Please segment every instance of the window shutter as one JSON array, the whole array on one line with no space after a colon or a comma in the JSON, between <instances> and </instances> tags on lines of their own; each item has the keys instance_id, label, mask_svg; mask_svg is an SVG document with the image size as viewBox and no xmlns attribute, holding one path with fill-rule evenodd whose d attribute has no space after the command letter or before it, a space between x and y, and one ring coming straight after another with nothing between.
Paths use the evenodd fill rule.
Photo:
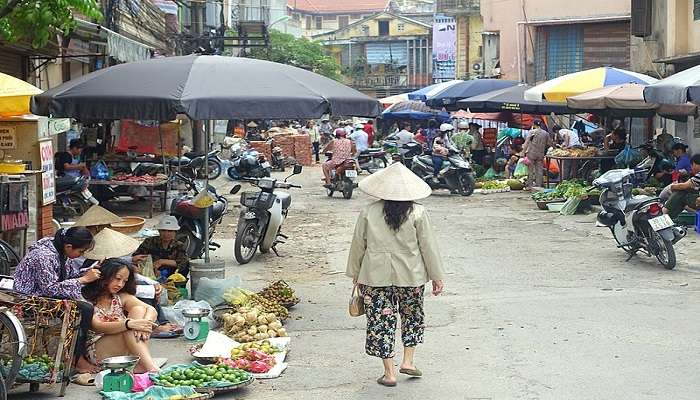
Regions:
<instances>
[{"instance_id":1,"label":"window shutter","mask_svg":"<svg viewBox=\"0 0 700 400\"><path fill-rule=\"evenodd\" d=\"M700 20L700 0L694 0L694 5L693 9L694 15L694 20Z\"/></svg>"},{"instance_id":2,"label":"window shutter","mask_svg":"<svg viewBox=\"0 0 700 400\"><path fill-rule=\"evenodd\" d=\"M652 0L632 0L631 11L631 33L633 36L642 37L650 36L652 32ZM698 15L697 11L700 1L695 0L695 5L696 15Z\"/></svg>"}]
</instances>

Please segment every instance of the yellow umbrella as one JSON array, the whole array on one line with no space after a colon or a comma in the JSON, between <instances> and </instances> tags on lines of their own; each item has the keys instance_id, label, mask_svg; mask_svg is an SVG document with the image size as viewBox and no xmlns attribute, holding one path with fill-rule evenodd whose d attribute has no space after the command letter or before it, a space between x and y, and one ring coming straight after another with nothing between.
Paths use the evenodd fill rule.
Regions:
<instances>
[{"instance_id":1,"label":"yellow umbrella","mask_svg":"<svg viewBox=\"0 0 700 400\"><path fill-rule=\"evenodd\" d=\"M44 91L26 82L6 74L0 73L0 116L11 116L22 115L31 113L29 107L31 97Z\"/></svg>"}]
</instances>

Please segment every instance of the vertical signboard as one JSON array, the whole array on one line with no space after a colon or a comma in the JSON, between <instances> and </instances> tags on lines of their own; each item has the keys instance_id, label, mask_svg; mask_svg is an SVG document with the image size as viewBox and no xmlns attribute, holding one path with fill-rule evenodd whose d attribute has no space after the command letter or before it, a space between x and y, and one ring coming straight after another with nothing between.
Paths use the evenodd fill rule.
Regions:
<instances>
[{"instance_id":1,"label":"vertical signboard","mask_svg":"<svg viewBox=\"0 0 700 400\"><path fill-rule=\"evenodd\" d=\"M39 144L41 164L42 174L42 205L46 205L55 202L55 175L54 166L53 147L51 138L46 140L41 140Z\"/></svg>"},{"instance_id":2,"label":"vertical signboard","mask_svg":"<svg viewBox=\"0 0 700 400\"><path fill-rule=\"evenodd\" d=\"M456 22L454 18L442 16L436 16L433 27L433 79L436 81L442 81L451 80L456 78Z\"/></svg>"}]
</instances>

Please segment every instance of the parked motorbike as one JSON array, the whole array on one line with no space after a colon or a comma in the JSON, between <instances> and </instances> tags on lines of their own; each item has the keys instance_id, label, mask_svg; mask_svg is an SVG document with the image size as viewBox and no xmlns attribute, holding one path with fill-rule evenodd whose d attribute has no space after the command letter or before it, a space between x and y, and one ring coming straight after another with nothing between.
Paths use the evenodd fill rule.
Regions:
<instances>
[{"instance_id":1,"label":"parked motorbike","mask_svg":"<svg viewBox=\"0 0 700 400\"><path fill-rule=\"evenodd\" d=\"M371 174L381 169L386 168L388 164L385 150L372 148L362 152L358 155L357 159L360 169L366 171Z\"/></svg>"},{"instance_id":2,"label":"parked motorbike","mask_svg":"<svg viewBox=\"0 0 700 400\"><path fill-rule=\"evenodd\" d=\"M393 153L392 158L393 162L400 162L410 169L412 165L412 161L415 156L423 155L423 146L419 143L415 141L412 141L406 144L399 144L398 140L395 135L391 135L384 140L383 147L387 152Z\"/></svg>"},{"instance_id":3,"label":"parked motorbike","mask_svg":"<svg viewBox=\"0 0 700 400\"><path fill-rule=\"evenodd\" d=\"M288 192L276 191L278 189L301 188L301 186L287 183L287 179L302 172L302 166L295 164L293 173L282 182L267 177L259 178L244 178L243 180L252 184L260 189L260 191L242 192L240 200L244 207L239 217L234 246L234 256L239 264L245 264L251 261L258 249L263 253L267 253L271 250L279 256L276 246L289 238L280 232L291 203L291 196ZM230 194L236 194L241 189L241 185L235 185L231 190Z\"/></svg>"},{"instance_id":4,"label":"parked motorbike","mask_svg":"<svg viewBox=\"0 0 700 400\"><path fill-rule=\"evenodd\" d=\"M685 236L686 232L684 228L676 226L670 217L662 212L663 205L659 198L646 196L632 196L633 182L635 171L631 169L617 169L606 172L592 183L601 190L600 203L603 209L597 216L597 221L610 229L619 247L629 254L628 260L641 251L645 252L649 257L655 256L666 269L673 269L676 264L676 257L673 245Z\"/></svg>"},{"instance_id":5,"label":"parked motorbike","mask_svg":"<svg viewBox=\"0 0 700 400\"><path fill-rule=\"evenodd\" d=\"M352 159L347 159L331 171L331 179L330 188L326 188L328 197L332 197L335 192L337 191L342 193L345 199L351 199L354 189L358 187L358 184L354 181L357 179L358 173L357 163ZM332 159L332 152L326 152L327 160Z\"/></svg>"},{"instance_id":6,"label":"parked motorbike","mask_svg":"<svg viewBox=\"0 0 700 400\"><path fill-rule=\"evenodd\" d=\"M418 176L431 186L432 190L441 189L448 189L453 193L458 193L464 196L469 196L473 193L475 185L475 178L474 173L469 162L457 153L451 149L448 157L443 163L442 170L439 172L436 180L433 172L434 170L432 157L428 155L415 156L412 161L411 170Z\"/></svg>"},{"instance_id":7,"label":"parked motorbike","mask_svg":"<svg viewBox=\"0 0 700 400\"><path fill-rule=\"evenodd\" d=\"M197 259L202 257L205 251L204 242L204 225L203 221L204 209L199 208L194 205L194 198L204 189L203 185L197 182L192 178L179 173L175 173L175 177L182 181L191 192L178 197L174 199L171 205L170 215L175 216L181 228L178 232L176 238L180 241L185 244L188 254L191 259ZM228 200L224 197L217 194L216 189L209 184L208 189L216 198L215 202L209 209L209 244L211 251L220 247L220 245L212 240L214 234L217 226L222 220L228 209Z\"/></svg>"},{"instance_id":8,"label":"parked motorbike","mask_svg":"<svg viewBox=\"0 0 700 400\"><path fill-rule=\"evenodd\" d=\"M198 179L205 179L208 173L208 180L215 180L221 175L223 168L223 161L219 157L221 150L212 150L206 154L206 168L204 168L205 162L205 154L201 152L191 152L185 153L183 157L180 158L181 172L184 172L186 176Z\"/></svg>"},{"instance_id":9,"label":"parked motorbike","mask_svg":"<svg viewBox=\"0 0 700 400\"><path fill-rule=\"evenodd\" d=\"M284 172L287 167L296 165L297 161L292 157L284 155L281 147L277 146L273 146L271 151L272 159L272 170L275 171Z\"/></svg>"},{"instance_id":10,"label":"parked motorbike","mask_svg":"<svg viewBox=\"0 0 700 400\"><path fill-rule=\"evenodd\" d=\"M265 155L260 153L256 150L247 148L247 144L245 148L238 156L233 153L231 162L232 166L228 168L227 173L230 178L234 180L240 180L250 178L256 178L269 177L272 169L271 165L266 159Z\"/></svg>"},{"instance_id":11,"label":"parked motorbike","mask_svg":"<svg viewBox=\"0 0 700 400\"><path fill-rule=\"evenodd\" d=\"M653 141L636 148L642 150L647 154L643 160L635 166L635 184L641 184L646 182L656 174L665 170L666 169L673 169L674 162L667 157L664 153L656 149Z\"/></svg>"},{"instance_id":12,"label":"parked motorbike","mask_svg":"<svg viewBox=\"0 0 700 400\"><path fill-rule=\"evenodd\" d=\"M100 204L88 188L89 178L85 176L75 177L66 175L66 176L57 177L55 182L56 186L56 200L53 206L53 211L55 218L65 221L76 218L84 213L90 206Z\"/></svg>"}]
</instances>

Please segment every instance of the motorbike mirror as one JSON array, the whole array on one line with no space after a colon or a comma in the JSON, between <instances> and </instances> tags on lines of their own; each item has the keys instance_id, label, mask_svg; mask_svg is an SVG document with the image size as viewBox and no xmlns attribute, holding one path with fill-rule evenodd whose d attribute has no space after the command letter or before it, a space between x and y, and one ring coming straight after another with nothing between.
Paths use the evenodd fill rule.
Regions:
<instances>
[{"instance_id":1,"label":"motorbike mirror","mask_svg":"<svg viewBox=\"0 0 700 400\"><path fill-rule=\"evenodd\" d=\"M297 175L302 173L302 165L298 164L295 164L293 170L293 175Z\"/></svg>"},{"instance_id":2,"label":"motorbike mirror","mask_svg":"<svg viewBox=\"0 0 700 400\"><path fill-rule=\"evenodd\" d=\"M234 195L238 193L241 190L242 186L238 184L235 184L231 190L230 189L230 194Z\"/></svg>"}]
</instances>

